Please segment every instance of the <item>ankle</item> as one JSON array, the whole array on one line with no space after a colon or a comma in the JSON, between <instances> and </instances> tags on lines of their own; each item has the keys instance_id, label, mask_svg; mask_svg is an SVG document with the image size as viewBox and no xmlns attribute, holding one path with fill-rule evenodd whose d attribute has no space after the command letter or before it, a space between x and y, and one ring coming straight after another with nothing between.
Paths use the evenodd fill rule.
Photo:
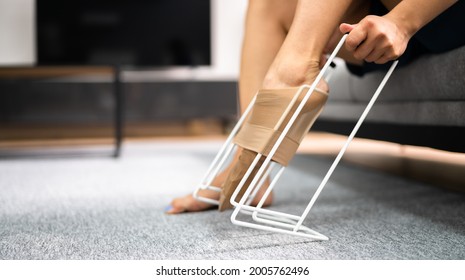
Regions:
<instances>
[{"instance_id":1,"label":"ankle","mask_svg":"<svg viewBox=\"0 0 465 280\"><path fill-rule=\"evenodd\" d=\"M274 62L267 73L263 82L263 88L272 88L295 87L300 86L306 84L310 84L314 81L320 70L319 68L320 60L312 60L304 61L292 59L288 59L282 62L278 60ZM291 62L289 61L297 61L297 63Z\"/></svg>"}]
</instances>

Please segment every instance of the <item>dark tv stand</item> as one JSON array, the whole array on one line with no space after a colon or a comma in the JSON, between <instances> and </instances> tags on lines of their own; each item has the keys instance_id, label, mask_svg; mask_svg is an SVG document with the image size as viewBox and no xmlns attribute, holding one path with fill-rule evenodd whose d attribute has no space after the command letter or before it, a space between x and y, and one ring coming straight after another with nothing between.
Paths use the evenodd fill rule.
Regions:
<instances>
[{"instance_id":1,"label":"dark tv stand","mask_svg":"<svg viewBox=\"0 0 465 280\"><path fill-rule=\"evenodd\" d=\"M116 158L120 156L123 137L124 115L124 99L121 82L121 74L120 67L116 66L32 66L30 67L0 67L0 79L18 80L31 79L58 78L85 75L103 75L112 77L113 85L113 94L115 102L113 122L114 124L114 150L112 156Z\"/></svg>"}]
</instances>

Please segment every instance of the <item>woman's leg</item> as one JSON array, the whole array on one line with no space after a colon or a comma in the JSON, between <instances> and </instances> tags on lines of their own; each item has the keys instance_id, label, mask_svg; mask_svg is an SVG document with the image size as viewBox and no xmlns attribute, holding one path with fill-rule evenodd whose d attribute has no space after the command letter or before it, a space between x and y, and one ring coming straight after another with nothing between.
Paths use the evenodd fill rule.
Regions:
<instances>
[{"instance_id":1,"label":"woman's leg","mask_svg":"<svg viewBox=\"0 0 465 280\"><path fill-rule=\"evenodd\" d=\"M263 88L280 88L298 86L305 84L311 84L319 72L320 61L322 53L328 50L328 45L334 44L338 37L333 35L337 32L339 25L342 21L357 22L362 18L367 15L369 8L369 1L365 0L327 0L323 1L315 0L307 0L305 1L299 1L297 5L293 22L288 34L276 57L266 75L263 84ZM320 83L319 87L324 90L327 90L326 85ZM330 49L334 46L329 46Z\"/></svg>"},{"instance_id":2,"label":"woman's leg","mask_svg":"<svg viewBox=\"0 0 465 280\"><path fill-rule=\"evenodd\" d=\"M243 113L255 94L261 86L266 73L282 44L291 25L295 10L297 0L250 0L246 16L244 40L242 48L240 73L239 82L239 100L241 113ZM189 211L200 211L208 209L213 205L198 201L190 194L183 197L174 199L168 208L167 213L174 214ZM215 186L221 187L231 169L235 164L240 153L240 150L236 155L231 165L215 178L212 184ZM199 195L217 199L220 193L203 189ZM256 201L251 202L257 204L261 196L259 191ZM265 204L271 204L271 195Z\"/></svg>"},{"instance_id":3,"label":"woman's leg","mask_svg":"<svg viewBox=\"0 0 465 280\"><path fill-rule=\"evenodd\" d=\"M329 48L328 44L335 37L341 37L341 35L334 36L335 32L339 33L338 28L342 21L355 22L356 18L366 16L369 9L369 2L365 0L328 0L324 1L314 0L300 0L297 5L292 24L278 52L262 82L255 106L250 118L246 121L235 139L235 143L244 148L238 161L227 177L221 192L219 209L223 210L232 206L229 201L232 194L242 180L254 160L258 160L235 200L239 201L255 174L261 167L266 156L276 140L276 133L283 130L285 125L280 122L280 117L287 109L287 105L296 93L291 88L300 86L304 84L311 84L319 73L322 54ZM288 133L274 155L272 160L285 166L294 155L300 142L318 115L327 98L323 92L328 92L328 87L325 81L321 81L318 86L319 90L307 102L300 113L294 125ZM290 109L292 113L297 106ZM261 155L261 159L256 157Z\"/></svg>"},{"instance_id":4,"label":"woman's leg","mask_svg":"<svg viewBox=\"0 0 465 280\"><path fill-rule=\"evenodd\" d=\"M365 16L368 11L368 2L364 0L329 0L325 1L313 0L300 0L297 5L292 24L278 52L262 82L255 106L250 118L246 121L235 139L235 143L244 148L239 160L229 174L223 186L220 199L220 211L230 207L230 198L234 191L240 183L254 160L258 160L248 179L244 184L236 199L240 200L243 193L248 187L252 178L262 165L265 158L277 137L276 132L281 131L285 128L280 122L280 117L286 110L287 106L296 91L288 88L297 87L304 84L311 84L320 71L320 60L330 41L341 22L354 17L359 14ZM328 86L322 80L318 86L320 92L313 95L307 102L293 126L274 155L273 160L285 166L294 155L300 142L318 115L327 98L323 92L328 92ZM255 158L261 154L261 158ZM292 112L297 107L293 107Z\"/></svg>"},{"instance_id":5,"label":"woman's leg","mask_svg":"<svg viewBox=\"0 0 465 280\"><path fill-rule=\"evenodd\" d=\"M367 14L369 3L365 0L344 0L341 6L339 0L323 1L301 1L298 13L299 17L298 23L292 23L296 14L297 0L250 0L246 18L245 32L242 51L239 87L239 97L241 114L244 111L257 91L263 87L267 87L299 85L313 80L317 73L320 56L324 51L329 52L332 47L331 42L337 42L340 38L338 31L338 24L342 22L357 22ZM197 201L190 194L184 197L174 199L167 213L179 213L189 211L200 211L211 208L209 204ZM212 185L221 186L240 155L239 150L230 166L215 178ZM217 199L220 194L204 189L200 195ZM301 25L306 23L313 25L306 27L296 26L292 35L287 36L292 25ZM305 58L299 60L298 55L302 55L302 48L311 50ZM304 42L311 42L312 33L317 38L315 47ZM280 72L285 74L284 69L294 70L286 75L279 76ZM297 42L295 51L291 47L293 42ZM332 14L331 20L318 20L322 18L326 19ZM271 196L265 204L271 204ZM322 25L326 25L323 31L319 30ZM261 197L260 192L253 204ZM318 57L309 54L319 53ZM338 12L331 14L333 9ZM326 5L331 9L325 10ZM309 9L307 16L305 9ZM312 17L306 20L306 16ZM286 39L287 44L283 45ZM302 32L305 36L300 36ZM296 51L296 55L291 54Z\"/></svg>"},{"instance_id":6,"label":"woman's leg","mask_svg":"<svg viewBox=\"0 0 465 280\"><path fill-rule=\"evenodd\" d=\"M240 82L240 107L242 113L259 88L281 88L299 86L303 84L311 84L319 72L322 54L330 52L342 36L338 30L340 22L357 23L369 13L370 0L328 0L324 1L312 0L291 1L273 0L250 0L249 7L247 14L246 29L242 52ZM208 208L207 204L197 201L190 195L173 201L170 213L175 213L187 211L198 211ZM214 185L221 186L232 167L237 161L239 152L230 166L214 180ZM347 51L342 50L339 56L354 64L360 64L363 62L353 58ZM381 0L391 10L400 0ZM203 195L217 198L218 194L206 191ZM323 81L318 87L324 90L328 90L326 85Z\"/></svg>"},{"instance_id":7,"label":"woman's leg","mask_svg":"<svg viewBox=\"0 0 465 280\"><path fill-rule=\"evenodd\" d=\"M292 23L297 3L297 0L286 1L278 0L250 0L247 12L244 38L242 50L241 61L239 85L239 94L241 114L242 114L256 93L261 87L266 74L271 64L275 58L284 41Z\"/></svg>"}]
</instances>

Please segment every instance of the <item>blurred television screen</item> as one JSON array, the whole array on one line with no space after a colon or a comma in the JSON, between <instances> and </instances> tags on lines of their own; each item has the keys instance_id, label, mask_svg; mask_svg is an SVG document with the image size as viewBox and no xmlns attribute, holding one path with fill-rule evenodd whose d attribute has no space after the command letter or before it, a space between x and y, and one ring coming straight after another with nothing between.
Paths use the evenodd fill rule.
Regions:
<instances>
[{"instance_id":1,"label":"blurred television screen","mask_svg":"<svg viewBox=\"0 0 465 280\"><path fill-rule=\"evenodd\" d=\"M211 61L210 10L210 0L96 0L37 0L36 12L37 58L37 65L111 65L160 67L169 66L187 66L210 65Z\"/></svg>"}]
</instances>

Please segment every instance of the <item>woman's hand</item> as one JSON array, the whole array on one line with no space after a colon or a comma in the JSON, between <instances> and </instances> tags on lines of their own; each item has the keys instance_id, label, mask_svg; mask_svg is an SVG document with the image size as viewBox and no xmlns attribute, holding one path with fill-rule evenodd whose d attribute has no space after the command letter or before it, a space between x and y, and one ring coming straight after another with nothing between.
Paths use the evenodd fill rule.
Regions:
<instances>
[{"instance_id":1,"label":"woman's hand","mask_svg":"<svg viewBox=\"0 0 465 280\"><path fill-rule=\"evenodd\" d=\"M374 16L371 15L366 17L357 24L352 25L344 23L340 25L340 30L342 33L346 33L350 32L346 40L345 45L348 51L350 51L356 59L383 64L389 61L397 59L403 54L412 35L407 32L398 24L392 20L386 17Z\"/></svg>"}]
</instances>

